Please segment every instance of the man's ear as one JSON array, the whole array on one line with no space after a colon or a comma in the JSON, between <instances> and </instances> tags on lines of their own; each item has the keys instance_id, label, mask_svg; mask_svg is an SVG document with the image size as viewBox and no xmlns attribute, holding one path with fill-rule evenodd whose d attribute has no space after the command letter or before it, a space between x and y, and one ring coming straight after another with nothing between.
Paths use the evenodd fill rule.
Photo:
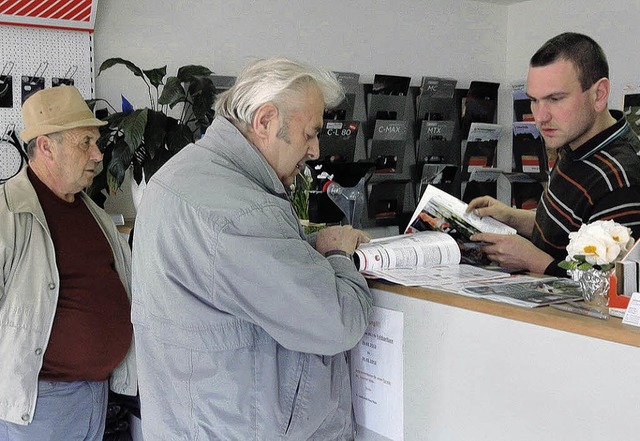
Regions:
<instances>
[{"instance_id":1,"label":"man's ear","mask_svg":"<svg viewBox=\"0 0 640 441\"><path fill-rule=\"evenodd\" d=\"M273 103L265 103L255 111L252 121L252 130L257 138L263 140L269 139L268 138L271 125L278 122L279 114L278 108Z\"/></svg>"},{"instance_id":2,"label":"man's ear","mask_svg":"<svg viewBox=\"0 0 640 441\"><path fill-rule=\"evenodd\" d=\"M595 95L594 108L597 112L603 112L607 108L610 91L610 82L608 78L603 77L594 84Z\"/></svg>"},{"instance_id":3,"label":"man's ear","mask_svg":"<svg viewBox=\"0 0 640 441\"><path fill-rule=\"evenodd\" d=\"M36 152L46 157L51 157L52 153L53 141L50 137L43 135L36 137Z\"/></svg>"}]
</instances>

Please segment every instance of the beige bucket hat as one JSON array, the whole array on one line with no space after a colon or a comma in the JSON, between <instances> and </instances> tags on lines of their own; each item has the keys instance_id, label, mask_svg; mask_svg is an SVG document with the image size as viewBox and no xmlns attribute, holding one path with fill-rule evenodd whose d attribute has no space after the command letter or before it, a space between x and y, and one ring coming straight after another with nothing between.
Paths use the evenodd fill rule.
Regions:
<instances>
[{"instance_id":1,"label":"beige bucket hat","mask_svg":"<svg viewBox=\"0 0 640 441\"><path fill-rule=\"evenodd\" d=\"M108 123L95 118L82 96L76 87L63 85L40 90L28 97L22 105L22 118L25 129L21 133L21 138L27 143L38 136L45 135L70 129L82 127L97 127L106 125Z\"/></svg>"}]
</instances>

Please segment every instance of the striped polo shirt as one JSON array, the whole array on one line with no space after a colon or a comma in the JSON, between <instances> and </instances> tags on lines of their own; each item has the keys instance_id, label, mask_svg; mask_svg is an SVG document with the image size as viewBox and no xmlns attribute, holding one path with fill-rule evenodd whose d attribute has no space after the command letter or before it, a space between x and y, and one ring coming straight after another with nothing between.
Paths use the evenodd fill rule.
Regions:
<instances>
[{"instance_id":1,"label":"striped polo shirt","mask_svg":"<svg viewBox=\"0 0 640 441\"><path fill-rule=\"evenodd\" d=\"M558 262L566 257L566 247L569 241L568 234L579 229L581 224L601 220L613 220L632 229L634 239L640 236L640 142L621 112L611 110L611 115L618 120L615 124L595 136L573 151L566 145L559 149L558 158L550 174L547 187L544 191L537 209L532 239L533 244L556 259L546 270L546 274L566 276L566 271L557 267Z\"/></svg>"}]
</instances>

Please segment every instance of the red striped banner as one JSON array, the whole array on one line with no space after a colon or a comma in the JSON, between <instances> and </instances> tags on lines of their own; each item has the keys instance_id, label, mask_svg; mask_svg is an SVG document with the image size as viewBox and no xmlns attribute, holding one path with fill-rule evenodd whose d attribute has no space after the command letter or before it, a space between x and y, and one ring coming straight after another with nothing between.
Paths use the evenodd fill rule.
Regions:
<instances>
[{"instance_id":1,"label":"red striped banner","mask_svg":"<svg viewBox=\"0 0 640 441\"><path fill-rule=\"evenodd\" d=\"M78 30L93 31L98 0L0 0L0 24L48 27Z\"/></svg>"}]
</instances>

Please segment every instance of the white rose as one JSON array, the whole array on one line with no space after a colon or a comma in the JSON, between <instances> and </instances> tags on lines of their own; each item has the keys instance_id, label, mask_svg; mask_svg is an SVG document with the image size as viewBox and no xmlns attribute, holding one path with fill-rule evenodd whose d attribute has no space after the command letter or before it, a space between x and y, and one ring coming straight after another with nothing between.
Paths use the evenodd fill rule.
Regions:
<instances>
[{"instance_id":1,"label":"white rose","mask_svg":"<svg viewBox=\"0 0 640 441\"><path fill-rule=\"evenodd\" d=\"M567 247L567 252L569 256L584 255L587 262L593 265L602 265L610 262L609 257L609 253L614 250L609 251L610 245L615 244L610 240L603 240L603 237L597 237L584 234L577 234Z\"/></svg>"},{"instance_id":2,"label":"white rose","mask_svg":"<svg viewBox=\"0 0 640 441\"><path fill-rule=\"evenodd\" d=\"M619 244L620 247L623 251L626 250L632 240L631 235L631 230L627 227L623 226L612 221L608 221L612 223L604 226L605 229L615 242Z\"/></svg>"}]
</instances>

